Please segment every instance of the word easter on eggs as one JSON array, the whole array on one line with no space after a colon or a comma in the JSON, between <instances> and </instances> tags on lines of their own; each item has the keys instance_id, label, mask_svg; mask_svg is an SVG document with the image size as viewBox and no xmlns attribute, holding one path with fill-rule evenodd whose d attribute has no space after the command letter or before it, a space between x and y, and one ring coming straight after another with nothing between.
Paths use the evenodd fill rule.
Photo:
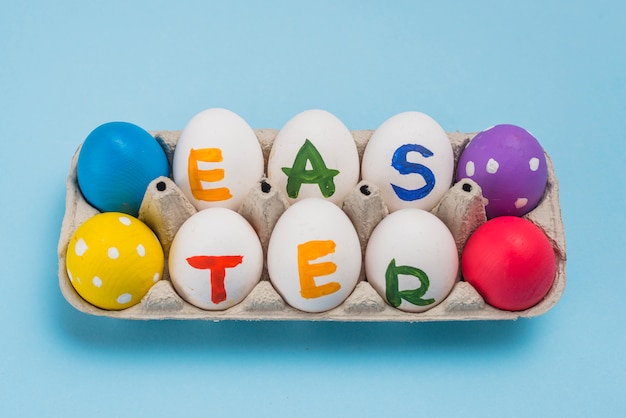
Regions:
<instances>
[{"instance_id":1,"label":"word easter on eggs","mask_svg":"<svg viewBox=\"0 0 626 418\"><path fill-rule=\"evenodd\" d=\"M294 314L338 312L330 317L358 320L351 312L384 312L384 317L411 321L433 309L433 318L445 319L452 306L479 308L481 303L452 302L443 309L438 308L461 284L471 286L464 297L479 298L498 311L515 313L542 304L561 273L565 253L552 245L561 238L540 228L543 219L521 220L545 199L559 199L554 186L546 193L550 168L542 147L528 131L514 125L498 125L481 132L461 146L453 146L452 140L432 117L420 112L403 112L384 121L362 145L336 116L322 110L307 110L292 117L267 144L237 113L216 107L196 114L169 145L162 137L125 122L107 123L93 130L76 154L75 183L68 182L68 197L73 184L85 200L74 205L90 215L66 211L66 222L77 222L63 242L64 269L72 288L88 304L115 313L139 304L145 318L161 316L145 311L151 288L163 290L153 300L170 300L165 305L166 317L213 317L207 312L241 313L260 303L282 311L281 300L293 309ZM148 185L161 176L173 178L168 187L187 208L179 213L171 203L161 206L168 228L177 227L163 235L159 222L142 223L140 210ZM454 219L440 218L438 206L449 193L469 193L477 186L485 222L480 220L480 206L472 217L458 207ZM256 222L236 212L252 197L283 202L260 214ZM380 216L367 218L364 211L385 207ZM261 239L256 227L261 223L272 232ZM337 310L353 295L352 302L362 307ZM461 241L455 233L474 230ZM361 205L359 211L347 210L346 205ZM361 204L346 199L355 193ZM366 219L377 219L374 224L360 225ZM471 202L467 199L446 199L450 202ZM468 183L453 189L453 181ZM261 197L251 192L262 188ZM166 239L162 246L156 236Z\"/></svg>"}]
</instances>

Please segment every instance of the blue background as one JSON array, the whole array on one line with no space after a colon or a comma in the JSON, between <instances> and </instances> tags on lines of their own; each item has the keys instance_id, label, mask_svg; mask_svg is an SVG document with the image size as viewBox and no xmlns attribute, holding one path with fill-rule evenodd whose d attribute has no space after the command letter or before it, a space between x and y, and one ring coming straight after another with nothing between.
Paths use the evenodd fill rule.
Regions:
<instances>
[{"instance_id":1,"label":"blue background","mask_svg":"<svg viewBox=\"0 0 626 418\"><path fill-rule=\"evenodd\" d=\"M424 2L353 1L277 2L137 1L57 2L9 1L0 5L0 131L2 135L0 233L0 416L182 416L187 413L208 416L617 416L626 414L625 308L624 211L626 104L626 9L620 1ZM240 114L254 128L279 128L293 115L309 108L323 108L337 115L351 129L373 129L395 113L415 109L429 114L448 131L474 132L499 123L515 123L532 131L552 157L559 180L568 251L567 288L558 305L541 317L517 321L402 324L278 322L259 323L183 321L134 322L92 317L72 309L58 289L56 249L65 202L65 179L73 153L93 128L112 119L133 122L149 130L182 129L192 116L208 107L226 107Z\"/></svg>"}]
</instances>

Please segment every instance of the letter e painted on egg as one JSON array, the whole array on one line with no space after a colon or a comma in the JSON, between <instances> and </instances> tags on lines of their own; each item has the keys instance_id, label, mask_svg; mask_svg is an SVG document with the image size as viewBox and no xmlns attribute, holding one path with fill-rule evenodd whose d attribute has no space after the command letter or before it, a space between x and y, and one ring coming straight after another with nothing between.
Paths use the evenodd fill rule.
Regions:
<instances>
[{"instance_id":1,"label":"letter e painted on egg","mask_svg":"<svg viewBox=\"0 0 626 418\"><path fill-rule=\"evenodd\" d=\"M243 262L243 256L239 255L229 255L227 256L193 256L186 259L190 266L199 269L206 269L210 270L211 290L211 301L215 304L225 301L227 297L225 286L226 269L235 267Z\"/></svg>"},{"instance_id":2,"label":"letter e painted on egg","mask_svg":"<svg viewBox=\"0 0 626 418\"><path fill-rule=\"evenodd\" d=\"M404 201L412 201L421 199L427 196L433 190L436 182L434 174L429 168L421 164L410 162L407 159L407 155L411 152L416 152L420 154L426 159L434 155L432 151L421 145L413 144L405 144L396 149L392 157L392 161L391 165L401 174L405 175L414 173L422 176L426 184L418 189L406 189L396 185L392 184L391 185L398 198Z\"/></svg>"},{"instance_id":3,"label":"letter e painted on egg","mask_svg":"<svg viewBox=\"0 0 626 418\"><path fill-rule=\"evenodd\" d=\"M202 148L200 149L191 149L189 153L188 162L188 175L191 192L195 199L203 201L221 201L230 199L232 196L229 189L225 187L211 188L205 188L202 182L216 182L224 179L224 169L219 168L203 170L199 168L198 162L208 163L223 162L222 151L220 148Z\"/></svg>"},{"instance_id":4,"label":"letter e painted on egg","mask_svg":"<svg viewBox=\"0 0 626 418\"><path fill-rule=\"evenodd\" d=\"M309 299L317 298L337 292L342 286L337 282L329 282L318 286L315 281L315 277L323 276L333 274L337 268L336 264L332 262L309 263L313 260L335 252L336 243L331 240L314 240L298 245L298 267L302 298Z\"/></svg>"}]
</instances>

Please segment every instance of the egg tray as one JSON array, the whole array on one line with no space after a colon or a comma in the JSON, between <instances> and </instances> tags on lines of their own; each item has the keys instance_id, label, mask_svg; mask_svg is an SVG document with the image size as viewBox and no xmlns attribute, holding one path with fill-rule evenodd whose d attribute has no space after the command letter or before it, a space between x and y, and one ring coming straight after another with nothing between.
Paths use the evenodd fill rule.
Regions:
<instances>
[{"instance_id":1,"label":"egg tray","mask_svg":"<svg viewBox=\"0 0 626 418\"><path fill-rule=\"evenodd\" d=\"M362 267L360 280L351 295L338 307L322 313L307 313L290 307L276 291L269 280L265 264L261 280L247 297L238 305L222 311L203 310L184 301L175 291L169 279L166 260L163 278L153 286L139 304L123 310L113 311L97 308L81 298L70 283L65 266L68 243L75 230L85 221L100 212L86 202L77 185L76 167L80 146L72 160L67 182L66 209L63 220L58 247L59 263L59 285L65 299L79 311L93 315L136 320L172 319L231 320L266 320L418 322L431 321L509 320L521 317L533 317L545 313L557 303L565 289L565 270L566 258L564 230L559 201L558 183L551 160L547 154L548 178L546 189L538 206L524 217L542 229L553 245L557 262L556 274L552 287L542 301L527 310L511 312L489 306L473 287L462 279L460 272L456 283L447 298L430 310L419 313L408 313L389 306L367 281ZM148 188L138 217L154 229L163 245L166 258L176 229L195 211L170 178L163 177L152 182ZM476 228L486 220L480 187L470 179L464 179L451 187L433 212L447 225L454 237L460 257L466 240ZM258 232L265 255L273 226L288 205L285 197L264 178L249 194L239 211ZM345 198L342 208L350 218L357 231L363 251L373 229L388 213L379 191L375 185L362 181ZM173 155L181 131L157 131L151 133L166 152L171 166ZM255 132L263 151L266 166L271 147L278 131L273 129L257 129ZM475 134L448 133L456 163L463 149ZM361 160L366 145L373 132L369 130L351 131Z\"/></svg>"}]
</instances>

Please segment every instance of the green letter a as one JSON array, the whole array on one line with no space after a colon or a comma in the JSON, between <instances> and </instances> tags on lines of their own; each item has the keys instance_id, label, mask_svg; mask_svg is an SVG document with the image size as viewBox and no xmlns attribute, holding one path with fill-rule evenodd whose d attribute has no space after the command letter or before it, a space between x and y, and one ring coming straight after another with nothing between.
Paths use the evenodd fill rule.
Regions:
<instances>
[{"instance_id":1,"label":"green letter a","mask_svg":"<svg viewBox=\"0 0 626 418\"><path fill-rule=\"evenodd\" d=\"M311 184L318 184L322 195L327 198L333 195L335 191L334 177L340 172L337 170L327 168L320 154L314 145L306 138L305 142L299 150L297 154L292 167L283 167L282 170L288 177L286 189L287 195L291 198L297 198L302 184L304 183ZM306 170L307 161L309 161L311 166L311 170Z\"/></svg>"},{"instance_id":2,"label":"green letter a","mask_svg":"<svg viewBox=\"0 0 626 418\"><path fill-rule=\"evenodd\" d=\"M389 303L394 307L400 306L402 299L414 305L421 306L426 306L435 302L434 298L426 299L422 299L429 287L429 279L425 272L418 268L410 266L396 266L395 259L392 259L387 268L385 273L386 285L386 297ZM420 285L417 289L400 291L398 277L399 274L410 275L416 277L420 280Z\"/></svg>"}]
</instances>

